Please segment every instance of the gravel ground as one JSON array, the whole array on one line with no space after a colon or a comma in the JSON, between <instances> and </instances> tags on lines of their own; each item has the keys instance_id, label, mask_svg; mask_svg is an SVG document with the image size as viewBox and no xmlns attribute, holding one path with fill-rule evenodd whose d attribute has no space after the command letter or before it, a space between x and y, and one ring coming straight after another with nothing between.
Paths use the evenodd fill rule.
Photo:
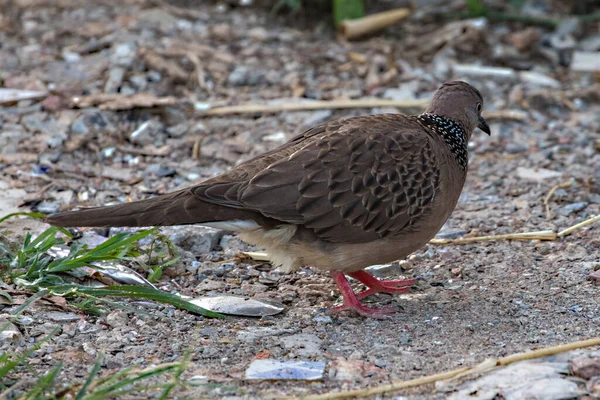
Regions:
<instances>
[{"instance_id":1,"label":"gravel ground","mask_svg":"<svg viewBox=\"0 0 600 400\"><path fill-rule=\"evenodd\" d=\"M580 51L592 54L600 48L599 24L563 23L556 30L480 20L442 24L433 22L429 6L423 6L410 18L378 36L355 42L337 41L327 22L270 16L267 6L237 7L210 1L169 6L161 2L127 0L115 5L111 2L0 0L0 78L5 88L48 92L39 100L6 101L0 109L0 211L32 210L49 213L79 205L98 205L147 197L193 184L276 146L313 124L338 118L398 109L321 110L257 115L201 116L206 105L348 99L370 96L400 100L428 98L443 80L466 79L482 92L493 136L475 132L470 148L470 172L460 201L440 236L446 238L563 229L600 213L600 76L575 62ZM103 374L137 363L143 366L176 360L192 346L192 365L183 377L210 383L186 391L191 398L265 398L359 388L403 380L474 364L488 358L595 337L600 327L598 288L600 261L600 227L597 223L556 241L497 241L455 245L429 245L404 260L376 270L381 277L421 277L414 293L396 297L380 295L369 301L400 308L396 319L379 321L344 314L329 316L324 311L340 299L330 276L307 269L286 276L266 264L238 257L239 251L252 250L230 234L207 229L163 229L168 236L179 235L182 263L168 270L159 287L189 295L233 294L278 300L286 306L284 313L262 319L233 317L214 321L166 307L137 303L145 315L116 310L101 318L39 305L24 313L33 319L18 328L22 347L58 326L61 333L31 359L38 372L64 362L59 381L85 377L98 351L107 353ZM245 371L254 359L325 361L325 377L315 382L290 381L260 382L244 380ZM576 384L561 388L573 398L598 390L590 378L564 378L563 369L575 358L600 356L591 349L558 359L561 381ZM460 396L460 388L423 386L404 393L411 399ZM169 96L168 104L149 108L133 97L119 104L101 95L123 96L146 92L152 101ZM44 229L42 224L20 221L7 225L13 234ZM566 5L526 3L547 13L564 13ZM547 200L543 201L553 186L567 182ZM0 304L0 313L9 313L12 307Z\"/></svg>"}]
</instances>

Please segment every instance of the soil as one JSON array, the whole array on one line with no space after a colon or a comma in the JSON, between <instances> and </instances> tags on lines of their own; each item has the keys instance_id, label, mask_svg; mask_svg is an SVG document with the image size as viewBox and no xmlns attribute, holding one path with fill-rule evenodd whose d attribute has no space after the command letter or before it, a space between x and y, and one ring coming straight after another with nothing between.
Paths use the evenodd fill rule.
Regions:
<instances>
[{"instance_id":1,"label":"soil","mask_svg":"<svg viewBox=\"0 0 600 400\"><path fill-rule=\"evenodd\" d=\"M42 101L24 100L0 107L1 212L34 210L48 213L81 205L98 205L153 196L197 183L276 146L312 125L333 119L377 112L420 112L406 109L344 109L248 115L202 116L201 109L211 105L384 97L398 100L429 97L443 80L466 79L483 93L493 135L476 132L471 142L469 175L459 204L439 236L449 238L547 230L561 230L600 213L600 93L597 73L577 71L567 53L579 52L599 37L597 24L580 24L563 36L572 38L571 49L552 45L558 30L487 21L442 23L431 17L431 5L423 5L411 18L377 35L354 43L337 40L326 16L296 23L293 17L270 15L268 6L206 1L172 5L159 1L86 2L82 1L0 0L0 78L6 88L50 92ZM326 309L340 301L339 293L329 275L306 268L288 276L267 264L237 257L240 251L253 249L231 234L200 231L196 234L209 238L208 252L194 253L182 244L183 262L166 273L158 287L188 295L234 294L279 300L286 306L282 314L261 318L228 317L224 320L208 319L160 305L134 302L145 314L116 310L101 318L70 311L72 321L50 313L56 309L39 305L23 313L34 318L32 324L20 326L23 348L56 326L61 332L31 358L35 371L42 372L62 361L61 383L85 377L99 351L107 354L102 373L108 373L136 363L142 366L178 360L191 346L193 354L184 378L208 383L176 393L191 398L268 398L361 388L428 375L515 353L599 336L600 323L599 288L589 276L600 268L600 225L595 224L555 241L495 241L456 245L428 245L406 259L375 271L381 278L420 277L416 290L403 296L374 296L369 303L398 307L399 313L391 320L371 320L348 314L327 315ZM317 381L245 381L245 371L256 358L323 361L327 365L324 377ZM124 95L146 93L156 98L170 96L186 103L146 108L134 102L111 111L110 103L95 99L98 107L74 105L72 98L104 94ZM430 385L394 393L412 399L446 397ZM12 233L40 232L44 225L20 222L6 225ZM507 69L508 75L481 69L481 65ZM551 187L569 181L573 182L555 191L544 205ZM10 313L12 307L0 304L0 313ZM584 394L585 381L578 383Z\"/></svg>"}]
</instances>

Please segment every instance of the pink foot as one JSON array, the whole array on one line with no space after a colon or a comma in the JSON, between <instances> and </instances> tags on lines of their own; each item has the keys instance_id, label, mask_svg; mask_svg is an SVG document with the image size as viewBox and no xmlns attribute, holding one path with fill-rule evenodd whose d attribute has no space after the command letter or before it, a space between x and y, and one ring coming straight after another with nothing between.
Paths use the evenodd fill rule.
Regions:
<instances>
[{"instance_id":1,"label":"pink foot","mask_svg":"<svg viewBox=\"0 0 600 400\"><path fill-rule=\"evenodd\" d=\"M330 313L350 310L355 312L362 316L379 319L383 319L390 318L393 313L398 312L394 307L378 308L371 308L361 304L344 274L336 271L332 271L331 274L334 280L338 286L344 298L344 304L340 306L334 307L328 310Z\"/></svg>"},{"instance_id":2,"label":"pink foot","mask_svg":"<svg viewBox=\"0 0 600 400\"><path fill-rule=\"evenodd\" d=\"M415 279L399 280L380 280L364 271L356 271L358 272L349 273L348 275L358 280L369 288L357 294L358 300L377 293L400 294L410 291L410 286L415 283Z\"/></svg>"}]
</instances>

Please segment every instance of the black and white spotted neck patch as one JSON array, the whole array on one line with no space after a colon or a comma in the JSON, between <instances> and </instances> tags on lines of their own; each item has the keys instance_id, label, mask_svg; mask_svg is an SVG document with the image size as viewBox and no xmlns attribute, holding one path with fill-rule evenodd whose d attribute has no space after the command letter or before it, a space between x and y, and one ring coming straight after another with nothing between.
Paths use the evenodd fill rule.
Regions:
<instances>
[{"instance_id":1,"label":"black and white spotted neck patch","mask_svg":"<svg viewBox=\"0 0 600 400\"><path fill-rule=\"evenodd\" d=\"M418 116L421 123L422 123L434 132L441 135L444 140L451 150L461 169L466 170L468 162L467 137L465 130L455 121L449 118L435 114L424 113Z\"/></svg>"}]
</instances>

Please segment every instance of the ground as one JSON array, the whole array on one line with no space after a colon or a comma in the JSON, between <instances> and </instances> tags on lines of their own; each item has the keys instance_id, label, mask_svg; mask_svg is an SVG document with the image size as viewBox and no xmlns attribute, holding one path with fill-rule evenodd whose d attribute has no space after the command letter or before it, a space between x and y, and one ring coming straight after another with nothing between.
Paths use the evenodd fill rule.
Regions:
<instances>
[{"instance_id":1,"label":"ground","mask_svg":"<svg viewBox=\"0 0 600 400\"><path fill-rule=\"evenodd\" d=\"M0 80L5 87L51 93L38 100L6 101L0 110L1 213L30 210L50 213L80 205L97 205L143 198L191 185L276 146L314 124L343 117L380 112L420 113L420 109L368 108L215 116L201 115L208 106L271 102L275 105L309 99L328 100L373 97L406 100L429 97L442 81L465 79L482 91L492 136L476 131L471 141L469 175L459 203L439 237L447 238L563 229L600 213L600 95L598 75L574 64L573 52L598 50L598 27L575 22L553 29L481 20L443 24L431 18L431 6L421 6L411 18L376 36L352 43L336 39L328 18L310 20L272 16L267 7L208 1L173 5L160 1L85 2L81 1L5 0L0 8ZM594 224L555 241L497 241L444 245L430 244L406 259L375 271L380 277L420 277L414 293L395 297L380 295L369 300L375 304L398 307L399 313L391 320L371 320L349 314L327 315L325 310L340 300L331 277L308 268L286 275L263 263L238 257L239 251L252 250L233 235L209 230L185 231L203 240L182 240L182 262L162 279L159 288L188 295L237 294L278 300L285 305L284 313L260 319L233 317L218 321L144 302L145 315L117 309L104 318L37 307L24 313L33 320L19 327L25 344L59 326L59 334L32 358L32 365L41 372L63 361L62 383L85 376L98 352L107 353L103 374L137 363L143 366L177 360L191 346L192 364L183 377L210 383L186 390L192 398L238 396L258 399L374 386L476 364L485 359L595 337L600 327L599 288L590 277L600 266L600 224ZM316 382L243 380L247 367L256 358L323 361L327 366L325 376ZM120 106L98 97L101 93L127 95L147 93L155 98L171 96L167 104L144 108L133 100ZM412 399L446 396L430 385L403 392ZM39 233L45 226L21 221L6 225L17 236L26 228ZM1 313L9 313L12 307L0 304ZM549 190L562 184L545 202ZM585 392L585 381L579 381L579 391Z\"/></svg>"}]
</instances>

